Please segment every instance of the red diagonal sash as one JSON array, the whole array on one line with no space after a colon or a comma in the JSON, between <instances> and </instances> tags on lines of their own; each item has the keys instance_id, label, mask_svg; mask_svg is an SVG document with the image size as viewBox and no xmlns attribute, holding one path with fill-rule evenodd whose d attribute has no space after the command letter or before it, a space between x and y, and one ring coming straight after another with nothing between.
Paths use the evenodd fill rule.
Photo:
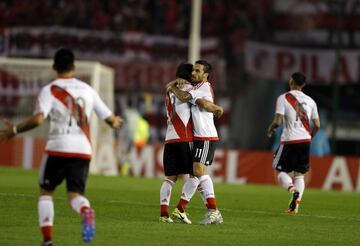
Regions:
<instances>
[{"instance_id":1,"label":"red diagonal sash","mask_svg":"<svg viewBox=\"0 0 360 246\"><path fill-rule=\"evenodd\" d=\"M182 138L192 136L193 132L192 127L192 122L190 119L187 126L185 126L178 114L176 112L171 102L171 99L169 94L168 92L166 99L166 105L169 117L174 127L176 132L180 138Z\"/></svg>"},{"instance_id":2,"label":"red diagonal sash","mask_svg":"<svg viewBox=\"0 0 360 246\"><path fill-rule=\"evenodd\" d=\"M90 133L89 122L84 110L81 105L80 105L76 102L75 98L64 89L58 86L55 85L51 86L51 91L52 95L60 101L68 110L70 105L67 102L70 98L72 107L71 108L71 113L72 115L75 119L78 125L84 133L90 143L91 143L90 137Z\"/></svg>"},{"instance_id":3,"label":"red diagonal sash","mask_svg":"<svg viewBox=\"0 0 360 246\"><path fill-rule=\"evenodd\" d=\"M299 117L304 127L309 133L311 136L310 126L310 122L305 110L302 104L297 100L295 96L290 93L287 93L285 96L286 99L296 112L296 116L297 118Z\"/></svg>"}]
</instances>

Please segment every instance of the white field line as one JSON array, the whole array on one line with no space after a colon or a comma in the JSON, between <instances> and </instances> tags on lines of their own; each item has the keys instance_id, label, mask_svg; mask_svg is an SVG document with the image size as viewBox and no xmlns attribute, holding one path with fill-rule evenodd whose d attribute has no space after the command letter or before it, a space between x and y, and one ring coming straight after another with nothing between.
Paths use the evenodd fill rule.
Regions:
<instances>
[{"instance_id":1,"label":"white field line","mask_svg":"<svg viewBox=\"0 0 360 246\"><path fill-rule=\"evenodd\" d=\"M307 214L302 214L290 215L286 213L286 211L282 213L278 213L266 211L256 210L246 210L240 209L224 208L220 208L221 211L240 213L258 214L277 215L291 216L300 217L310 217L322 219L339 220L360 222L360 218L354 218L330 216L317 215ZM107 202L112 203L117 203L130 205L134 205L152 207L156 207L160 206L157 204L138 202L132 202L116 200L110 200ZM190 207L195 209L204 210L205 206L194 206L189 204L189 208Z\"/></svg>"},{"instance_id":2,"label":"white field line","mask_svg":"<svg viewBox=\"0 0 360 246\"><path fill-rule=\"evenodd\" d=\"M346 221L351 221L360 222L360 218L339 217L333 216L318 215L308 214L298 214L296 215L292 215L290 216L299 217L309 217L321 219L335 220ZM278 215L289 216L288 214L284 212L282 213L278 213L266 211L256 210L249 210L226 208L221 208L221 211L240 213L257 214ZM108 200L107 203L116 203L130 205L134 205L148 207L156 207L156 209L159 205L155 203L135 202L116 200ZM37 198L37 196L33 195L17 193L0 193L0 196L7 197L20 197L33 198ZM195 209L204 210L204 206L194 206L189 204L189 208L190 207ZM57 200L67 200L66 198L58 197L53 199Z\"/></svg>"}]
</instances>

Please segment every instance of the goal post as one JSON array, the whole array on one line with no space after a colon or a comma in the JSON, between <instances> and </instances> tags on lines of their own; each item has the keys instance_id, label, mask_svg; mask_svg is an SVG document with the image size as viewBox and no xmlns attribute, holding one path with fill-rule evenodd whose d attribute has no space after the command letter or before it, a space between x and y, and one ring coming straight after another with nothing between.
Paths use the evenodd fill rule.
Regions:
<instances>
[{"instance_id":1,"label":"goal post","mask_svg":"<svg viewBox=\"0 0 360 246\"><path fill-rule=\"evenodd\" d=\"M52 68L53 60L47 59L10 58L0 58L0 116L9 118L15 122L18 122L30 116L33 112L35 107L36 99L42 87L55 79L56 75ZM91 132L91 139L93 150L93 155L90 167L90 172L108 175L118 175L115 148L114 134L113 130L93 114L90 122ZM90 84L99 94L108 107L113 111L114 109L114 73L113 69L98 62L82 61L75 61L76 67L74 77ZM42 126L25 134L29 137L36 139L46 139L49 127L47 122ZM21 135L18 137L23 137L26 135Z\"/></svg>"}]
</instances>

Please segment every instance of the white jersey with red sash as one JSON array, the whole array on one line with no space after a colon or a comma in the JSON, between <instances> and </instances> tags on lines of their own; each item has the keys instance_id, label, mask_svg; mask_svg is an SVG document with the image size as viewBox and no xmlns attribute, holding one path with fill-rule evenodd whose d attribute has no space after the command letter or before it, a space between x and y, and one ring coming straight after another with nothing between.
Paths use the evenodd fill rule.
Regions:
<instances>
[{"instance_id":1,"label":"white jersey with red sash","mask_svg":"<svg viewBox=\"0 0 360 246\"><path fill-rule=\"evenodd\" d=\"M50 121L50 128L48 136L48 140L46 146L46 152L51 155L70 157L77 157L90 159L92 151L91 147L89 122L93 111L95 111L99 118L104 120L112 114L110 110L104 103L94 89L86 83L74 78L59 78L42 88L37 100L36 108L34 113L42 113L46 119L49 115Z\"/></svg>"},{"instance_id":2,"label":"white jersey with red sash","mask_svg":"<svg viewBox=\"0 0 360 246\"><path fill-rule=\"evenodd\" d=\"M316 103L312 98L306 95L301 91L296 90L292 90L279 96L277 100L275 113L283 115L284 124L284 128L281 137L281 143L284 144L306 142L311 142L310 119L318 119L319 117Z\"/></svg>"},{"instance_id":3,"label":"white jersey with red sash","mask_svg":"<svg viewBox=\"0 0 360 246\"><path fill-rule=\"evenodd\" d=\"M193 139L193 125L191 119L191 114L190 109L191 105L189 103L185 103L181 101L172 93L167 93L165 104L166 102L167 124L167 128L165 140L165 143L178 142L191 142ZM189 84L185 84L181 90L189 90L193 87Z\"/></svg>"},{"instance_id":4,"label":"white jersey with red sash","mask_svg":"<svg viewBox=\"0 0 360 246\"><path fill-rule=\"evenodd\" d=\"M214 94L210 82L201 82L192 88L189 92L192 96L191 103L194 105L191 107L191 111L194 128L194 140L219 140L216 128L214 122L214 117L213 113L208 112L204 109L197 106L195 101L198 99L205 99L211 102L214 102Z\"/></svg>"}]
</instances>

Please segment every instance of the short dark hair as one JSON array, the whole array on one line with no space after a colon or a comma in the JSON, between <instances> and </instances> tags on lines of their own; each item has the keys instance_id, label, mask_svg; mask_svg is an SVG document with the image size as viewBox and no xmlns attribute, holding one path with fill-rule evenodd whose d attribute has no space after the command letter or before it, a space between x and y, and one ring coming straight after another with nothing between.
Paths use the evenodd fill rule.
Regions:
<instances>
[{"instance_id":1,"label":"short dark hair","mask_svg":"<svg viewBox=\"0 0 360 246\"><path fill-rule=\"evenodd\" d=\"M302 73L300 72L296 72L292 74L291 77L292 78L296 85L300 86L304 85L306 81L306 76Z\"/></svg>"},{"instance_id":2,"label":"short dark hair","mask_svg":"<svg viewBox=\"0 0 360 246\"><path fill-rule=\"evenodd\" d=\"M203 65L204 69L203 67L204 72L209 74L209 77L212 69L212 67L207 61L203 60L199 60L195 62L195 64L199 64Z\"/></svg>"},{"instance_id":3,"label":"short dark hair","mask_svg":"<svg viewBox=\"0 0 360 246\"><path fill-rule=\"evenodd\" d=\"M54 61L53 68L59 73L72 71L74 64L74 60L75 58L73 53L72 50L64 48L61 48L55 53L54 57Z\"/></svg>"},{"instance_id":4,"label":"short dark hair","mask_svg":"<svg viewBox=\"0 0 360 246\"><path fill-rule=\"evenodd\" d=\"M187 81L191 81L191 80L193 65L190 63L182 62L184 63L179 64L176 71L176 76L177 78L181 78L187 80Z\"/></svg>"}]
</instances>

